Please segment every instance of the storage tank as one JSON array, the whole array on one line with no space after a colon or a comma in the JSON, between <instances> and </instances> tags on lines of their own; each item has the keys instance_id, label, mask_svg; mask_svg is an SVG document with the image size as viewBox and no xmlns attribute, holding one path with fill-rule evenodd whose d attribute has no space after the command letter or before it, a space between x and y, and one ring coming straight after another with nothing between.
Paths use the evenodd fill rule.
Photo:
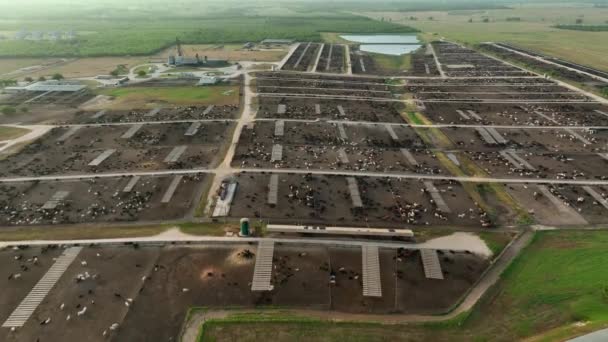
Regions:
<instances>
[{"instance_id":1,"label":"storage tank","mask_svg":"<svg viewBox=\"0 0 608 342\"><path fill-rule=\"evenodd\" d=\"M240 221L240 236L249 236L250 232L250 223L248 218L242 218Z\"/></svg>"}]
</instances>

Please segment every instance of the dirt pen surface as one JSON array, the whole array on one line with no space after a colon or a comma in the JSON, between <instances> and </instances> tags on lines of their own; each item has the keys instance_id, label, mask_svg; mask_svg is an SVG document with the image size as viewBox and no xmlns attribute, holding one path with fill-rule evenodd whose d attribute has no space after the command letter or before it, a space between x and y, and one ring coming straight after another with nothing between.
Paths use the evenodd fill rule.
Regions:
<instances>
[{"instance_id":1,"label":"dirt pen surface","mask_svg":"<svg viewBox=\"0 0 608 342\"><path fill-rule=\"evenodd\" d=\"M205 181L205 174L178 177L172 176L143 177L135 179L131 177L124 177L78 180L8 183L0 185L1 192L0 196L1 212L0 224L5 226L12 225L24 226L29 225L124 221L155 221L181 219L198 203L197 192ZM165 202L173 182L177 184L167 202ZM134 182L132 189L125 191Z\"/></svg>"},{"instance_id":2,"label":"dirt pen surface","mask_svg":"<svg viewBox=\"0 0 608 342\"><path fill-rule=\"evenodd\" d=\"M152 124L139 126L127 125L61 128L56 128L24 149L19 153L0 162L1 175L18 175L22 176L39 175L61 175L72 174L173 169L192 169L212 166L220 160L218 154L234 126L229 122L207 122L202 124L194 135L185 136L192 123L163 124ZM134 131L133 136L128 136Z\"/></svg>"},{"instance_id":3,"label":"dirt pen surface","mask_svg":"<svg viewBox=\"0 0 608 342\"><path fill-rule=\"evenodd\" d=\"M354 178L361 199L361 203L356 203L351 193L347 177L337 176L278 174L277 203L269 203L271 175L246 173L234 177L240 186L231 208L230 217L256 217L272 223L286 222L304 224L320 224L344 226L389 226L401 228L420 226L439 226L444 225L480 227L489 220L485 212L478 207L459 183L447 181L436 181L431 183L445 203L442 207L437 206L426 184L419 180L404 180L365 177Z\"/></svg>"},{"instance_id":4,"label":"dirt pen surface","mask_svg":"<svg viewBox=\"0 0 608 342\"><path fill-rule=\"evenodd\" d=\"M133 246L109 247L85 247L24 326L13 333L3 328L0 337L3 341L69 341L83 339L90 341L177 341L188 309L192 307L265 307L288 306L297 308L359 313L439 313L451 308L488 266L488 260L474 254L462 252L438 251L445 280L434 280L425 278L419 254L416 250L380 250L382 298L367 298L362 295L361 249L341 247L315 247L277 244L274 252L272 279L274 290L269 292L254 292L250 290L257 250L256 246L244 244L220 246L178 246L156 247ZM38 248L28 248L23 250L5 250L0 252L0 258L7 259L0 267L5 290L0 295L0 300L5 304L0 311L0 318L5 319L38 278L50 265L60 251L56 249L42 251ZM18 279L5 280L9 274L19 271L20 264L30 268ZM39 256L36 266L27 260L35 255ZM335 284L330 283L330 275L335 275ZM13 260L17 255L23 255L21 260ZM49 318L49 324L39 324ZM78 315L85 308L85 314Z\"/></svg>"}]
</instances>

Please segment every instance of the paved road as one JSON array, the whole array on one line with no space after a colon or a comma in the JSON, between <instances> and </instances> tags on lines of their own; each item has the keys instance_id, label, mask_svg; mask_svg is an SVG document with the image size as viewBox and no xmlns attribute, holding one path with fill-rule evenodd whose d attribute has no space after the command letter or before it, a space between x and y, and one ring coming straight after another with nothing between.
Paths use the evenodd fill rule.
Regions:
<instances>
[{"instance_id":1,"label":"paved road","mask_svg":"<svg viewBox=\"0 0 608 342\"><path fill-rule=\"evenodd\" d=\"M123 172L98 173L90 174L58 175L19 177L8 177L0 178L0 183L11 183L31 181L50 181L121 177L126 176L151 176L174 175L183 175L201 173L215 174L215 178L213 190L217 190L222 179L233 174L240 173L312 174L319 175L369 177L422 180L450 180L460 182L485 183L535 184L591 185L600 186L608 185L608 180L584 179L555 179L492 177L466 177L409 173L393 172L375 172L340 170L314 170L282 168L234 168L227 165L229 159L225 159L220 167L213 169L201 168L178 170L166 170L133 172L129 171ZM216 191L210 191L209 196L213 196Z\"/></svg>"},{"instance_id":2,"label":"paved road","mask_svg":"<svg viewBox=\"0 0 608 342\"><path fill-rule=\"evenodd\" d=\"M433 56L436 64L436 66L441 76L441 78L445 78L447 77L443 69L442 65L439 61L438 57L432 44L431 43L427 43L429 44L429 48L432 53Z\"/></svg>"},{"instance_id":3,"label":"paved road","mask_svg":"<svg viewBox=\"0 0 608 342\"><path fill-rule=\"evenodd\" d=\"M319 51L316 57L315 62L313 66L311 72L316 74L318 66L320 58L322 54L322 52L324 48L325 44L321 44Z\"/></svg>"},{"instance_id":4,"label":"paved road","mask_svg":"<svg viewBox=\"0 0 608 342\"><path fill-rule=\"evenodd\" d=\"M124 126L139 125L143 124L147 125L162 124L189 123L198 122L233 122L238 121L235 119L188 119L184 120L174 120L152 121L130 122L119 122L97 123L73 124L51 124L45 126L54 127L93 127L116 126ZM20 126L23 127L30 127L28 126Z\"/></svg>"},{"instance_id":5,"label":"paved road","mask_svg":"<svg viewBox=\"0 0 608 342\"><path fill-rule=\"evenodd\" d=\"M284 66L285 64L293 54L298 47L299 47L300 43L295 43L297 44L293 44L288 52L281 62L279 64L277 68L279 70L281 70Z\"/></svg>"},{"instance_id":6,"label":"paved road","mask_svg":"<svg viewBox=\"0 0 608 342\"><path fill-rule=\"evenodd\" d=\"M350 53L350 45L348 44L344 44L345 49L346 65L346 74L350 76L354 75L353 74L352 69L352 63Z\"/></svg>"},{"instance_id":7,"label":"paved road","mask_svg":"<svg viewBox=\"0 0 608 342\"><path fill-rule=\"evenodd\" d=\"M550 129L579 129L583 130L588 129L596 130L603 129L608 129L608 126L563 126L559 125L553 126L549 126L513 125L494 125L472 124L413 124L405 123L383 122L360 121L340 120L303 119L262 118L256 118L255 121L268 122L282 121L287 122L314 123L322 123L337 124L370 126L370 125L407 127L418 128L476 128L480 127L506 129L539 129L543 130Z\"/></svg>"},{"instance_id":8,"label":"paved road","mask_svg":"<svg viewBox=\"0 0 608 342\"><path fill-rule=\"evenodd\" d=\"M264 97L296 98L309 99L323 99L351 101L359 101L382 102L393 102L408 103L412 100L405 100L389 98L368 97L356 96L329 95L317 94L306 94L284 93L258 93L259 96Z\"/></svg>"},{"instance_id":9,"label":"paved road","mask_svg":"<svg viewBox=\"0 0 608 342\"><path fill-rule=\"evenodd\" d=\"M608 329L604 329L585 335L569 340L567 341L570 342L604 342L608 341Z\"/></svg>"}]
</instances>

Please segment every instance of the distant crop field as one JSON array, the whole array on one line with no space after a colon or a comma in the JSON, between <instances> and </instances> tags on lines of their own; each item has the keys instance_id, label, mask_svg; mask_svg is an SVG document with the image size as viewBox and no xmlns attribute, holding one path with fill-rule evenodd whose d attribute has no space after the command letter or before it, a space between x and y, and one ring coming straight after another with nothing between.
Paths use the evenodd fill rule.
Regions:
<instances>
[{"instance_id":1,"label":"distant crop field","mask_svg":"<svg viewBox=\"0 0 608 342\"><path fill-rule=\"evenodd\" d=\"M604 25L608 15L608 8L596 8L588 6L554 6L538 4L534 6L522 6L511 9L471 11L381 12L367 12L363 14L373 18L388 20L392 22L413 27L423 32L420 36L428 41L441 38L468 44L476 44L488 41L505 42L599 69L608 70L608 44L602 43L608 41L608 32L597 32L577 30L567 30L556 28L556 25L574 25L577 19L582 19L584 25Z\"/></svg>"},{"instance_id":2,"label":"distant crop field","mask_svg":"<svg viewBox=\"0 0 608 342\"><path fill-rule=\"evenodd\" d=\"M241 43L251 41L256 42L268 38L287 38L305 41L321 41L321 32L368 33L391 32L413 32L411 28L387 22L376 21L365 17L350 15L338 15L334 17L283 16L279 17L214 17L194 19L190 18L171 18L159 20L136 18L125 20L84 20L80 19L13 21L0 21L0 31L17 30L26 26L29 30L50 28L76 31L78 36L75 40L47 41L18 40L10 39L0 41L0 57L47 57L60 56L65 57L143 55L150 55L161 51L174 44L177 36L185 44L220 44ZM81 36L81 31L94 32Z\"/></svg>"}]
</instances>

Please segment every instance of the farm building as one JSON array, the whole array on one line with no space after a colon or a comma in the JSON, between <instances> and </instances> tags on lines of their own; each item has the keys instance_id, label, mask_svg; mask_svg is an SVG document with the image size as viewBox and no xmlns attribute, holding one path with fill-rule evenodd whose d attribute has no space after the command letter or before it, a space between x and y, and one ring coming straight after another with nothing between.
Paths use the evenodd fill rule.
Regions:
<instances>
[{"instance_id":1,"label":"farm building","mask_svg":"<svg viewBox=\"0 0 608 342\"><path fill-rule=\"evenodd\" d=\"M198 86L213 85L217 84L219 82L219 78L218 77L210 76L202 76L197 84Z\"/></svg>"},{"instance_id":2,"label":"farm building","mask_svg":"<svg viewBox=\"0 0 608 342\"><path fill-rule=\"evenodd\" d=\"M261 43L261 44L266 45L289 45L293 43L295 41L291 39L264 39Z\"/></svg>"},{"instance_id":3,"label":"farm building","mask_svg":"<svg viewBox=\"0 0 608 342\"><path fill-rule=\"evenodd\" d=\"M62 81L57 81L51 80L49 81L45 81L37 82L21 87L7 87L3 90L8 93L16 93L25 91L32 92L77 92L82 90L86 88L86 85L78 83Z\"/></svg>"}]
</instances>

